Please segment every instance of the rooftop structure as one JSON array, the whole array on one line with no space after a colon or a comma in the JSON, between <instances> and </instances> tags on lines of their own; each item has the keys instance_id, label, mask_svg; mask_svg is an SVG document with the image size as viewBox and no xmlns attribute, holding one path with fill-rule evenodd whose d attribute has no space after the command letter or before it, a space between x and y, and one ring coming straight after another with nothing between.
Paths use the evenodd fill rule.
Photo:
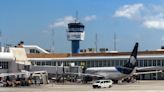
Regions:
<instances>
[{"instance_id":1,"label":"rooftop structure","mask_svg":"<svg viewBox=\"0 0 164 92\"><path fill-rule=\"evenodd\" d=\"M23 46L25 49L26 53L30 54L31 53L44 53L48 54L49 52L43 49L36 45L23 45Z\"/></svg>"}]
</instances>

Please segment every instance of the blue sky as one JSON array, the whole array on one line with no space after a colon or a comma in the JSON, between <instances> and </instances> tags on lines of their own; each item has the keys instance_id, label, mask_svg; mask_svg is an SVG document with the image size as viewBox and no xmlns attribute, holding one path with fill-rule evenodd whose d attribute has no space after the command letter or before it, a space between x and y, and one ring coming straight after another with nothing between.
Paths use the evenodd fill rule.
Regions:
<instances>
[{"instance_id":1,"label":"blue sky","mask_svg":"<svg viewBox=\"0 0 164 92\"><path fill-rule=\"evenodd\" d=\"M0 29L2 33L1 40L3 44L8 43L16 45L19 41L23 40L27 44L35 44L47 49L51 48L51 29L54 28L55 32L54 40L55 42L55 52L70 52L71 44L66 37L66 24L74 19L75 13L77 10L79 14L79 19L85 26L85 31L86 33L85 40L81 42L81 48L94 48L95 34L98 33L98 47L100 48L104 47L110 49L108 50L113 50L113 39L114 31L117 35L117 51L131 51L134 44L137 40L140 44L140 50L152 50L160 48L161 45L164 45L164 1L162 0L0 0Z\"/></svg>"}]
</instances>

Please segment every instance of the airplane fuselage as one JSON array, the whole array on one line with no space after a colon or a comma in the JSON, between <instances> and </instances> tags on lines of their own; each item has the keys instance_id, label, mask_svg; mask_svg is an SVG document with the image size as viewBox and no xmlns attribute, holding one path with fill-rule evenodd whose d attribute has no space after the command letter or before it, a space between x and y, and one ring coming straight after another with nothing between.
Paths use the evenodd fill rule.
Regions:
<instances>
[{"instance_id":1,"label":"airplane fuselage","mask_svg":"<svg viewBox=\"0 0 164 92\"><path fill-rule=\"evenodd\" d=\"M116 80L120 80L127 77L129 74L130 76L130 74L132 70L126 69L128 68L120 67L94 67L92 68L87 68L86 73L90 74L99 75L105 78L106 79Z\"/></svg>"}]
</instances>

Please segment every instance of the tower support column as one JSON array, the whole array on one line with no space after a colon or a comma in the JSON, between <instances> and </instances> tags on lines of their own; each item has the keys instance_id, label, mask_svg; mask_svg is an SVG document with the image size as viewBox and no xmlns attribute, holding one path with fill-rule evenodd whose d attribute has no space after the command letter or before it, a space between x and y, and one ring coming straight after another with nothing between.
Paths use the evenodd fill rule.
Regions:
<instances>
[{"instance_id":1,"label":"tower support column","mask_svg":"<svg viewBox=\"0 0 164 92\"><path fill-rule=\"evenodd\" d=\"M80 51L80 41L76 40L72 40L72 53L79 53Z\"/></svg>"}]
</instances>

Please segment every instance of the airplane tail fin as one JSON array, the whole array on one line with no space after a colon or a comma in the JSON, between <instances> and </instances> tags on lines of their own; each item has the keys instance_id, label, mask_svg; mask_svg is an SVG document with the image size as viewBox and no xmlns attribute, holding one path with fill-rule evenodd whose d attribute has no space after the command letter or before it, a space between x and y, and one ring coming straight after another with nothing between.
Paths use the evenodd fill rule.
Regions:
<instances>
[{"instance_id":1,"label":"airplane tail fin","mask_svg":"<svg viewBox=\"0 0 164 92\"><path fill-rule=\"evenodd\" d=\"M130 57L128 63L125 64L124 67L133 68L135 68L137 64L137 60L138 46L138 41L135 45Z\"/></svg>"}]
</instances>

